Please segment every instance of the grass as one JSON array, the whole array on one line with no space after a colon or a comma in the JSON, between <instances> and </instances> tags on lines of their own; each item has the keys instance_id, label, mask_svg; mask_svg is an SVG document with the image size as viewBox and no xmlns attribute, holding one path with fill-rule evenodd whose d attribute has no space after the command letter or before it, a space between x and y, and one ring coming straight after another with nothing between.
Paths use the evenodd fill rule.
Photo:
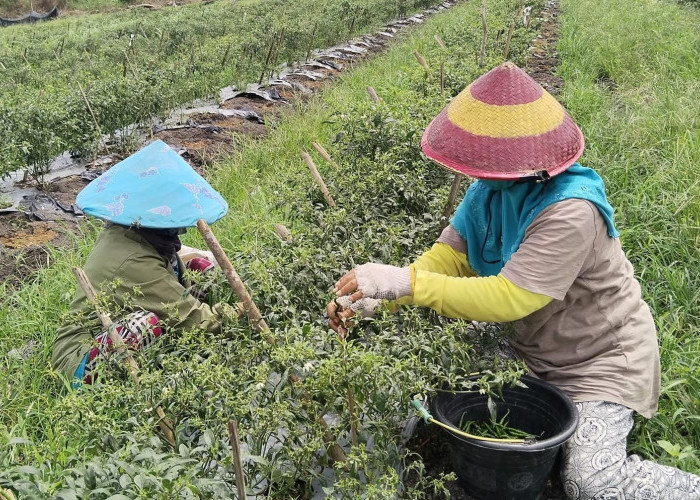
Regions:
<instances>
[{"instance_id":1,"label":"grass","mask_svg":"<svg viewBox=\"0 0 700 500\"><path fill-rule=\"evenodd\" d=\"M616 209L617 225L622 228L622 245L632 262L656 321L660 340L662 371L662 395L659 414L649 421L639 421L631 443L631 450L700 473L700 276L696 271L700 265L700 110L697 103L700 98L700 41L697 28L700 23L700 13L697 9L651 0L581 1L562 0L562 29L559 47L562 63L559 73L565 81L563 99L584 132L587 146L581 161L599 171L605 180L610 200ZM667 441L683 449L690 448L694 453L681 459L664 451L659 441Z\"/></svg>"}]
</instances>

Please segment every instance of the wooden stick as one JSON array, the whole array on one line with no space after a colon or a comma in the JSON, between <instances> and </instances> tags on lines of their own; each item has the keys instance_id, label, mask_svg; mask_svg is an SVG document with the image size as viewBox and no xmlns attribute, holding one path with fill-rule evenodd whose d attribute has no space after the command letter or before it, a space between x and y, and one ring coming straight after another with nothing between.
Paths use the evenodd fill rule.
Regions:
<instances>
[{"instance_id":1,"label":"wooden stick","mask_svg":"<svg viewBox=\"0 0 700 500\"><path fill-rule=\"evenodd\" d=\"M207 245L214 255L215 259L225 274L228 282L242 302L245 310L250 320L258 331L269 331L269 328L236 271L223 250L214 234L203 219L197 220L197 227Z\"/></svg>"},{"instance_id":2,"label":"wooden stick","mask_svg":"<svg viewBox=\"0 0 700 500\"><path fill-rule=\"evenodd\" d=\"M225 66L226 60L228 56L231 47L231 43L230 41L226 49L222 58L221 65L222 70Z\"/></svg>"},{"instance_id":3,"label":"wooden stick","mask_svg":"<svg viewBox=\"0 0 700 500\"><path fill-rule=\"evenodd\" d=\"M134 78L137 78L136 72L131 64L131 62L129 58L126 50L124 50L123 53L126 59L128 66L131 71ZM190 62L190 66L192 64L191 60Z\"/></svg>"},{"instance_id":4,"label":"wooden stick","mask_svg":"<svg viewBox=\"0 0 700 500\"><path fill-rule=\"evenodd\" d=\"M449 217L452 215L453 209L460 186L463 175L459 174L455 174L454 179L452 183L451 190L448 198L448 202L443 213L443 219L442 230L449 224Z\"/></svg>"},{"instance_id":5,"label":"wooden stick","mask_svg":"<svg viewBox=\"0 0 700 500\"><path fill-rule=\"evenodd\" d=\"M267 67L270 60L277 36L276 37L276 33L273 33L270 46L267 55L259 81L258 83L261 85L265 74L267 71Z\"/></svg>"},{"instance_id":6,"label":"wooden stick","mask_svg":"<svg viewBox=\"0 0 700 500\"><path fill-rule=\"evenodd\" d=\"M84 50L84 52L87 57L90 64L91 69L94 69L94 67L92 59L90 55L87 51L85 47Z\"/></svg>"},{"instance_id":7,"label":"wooden stick","mask_svg":"<svg viewBox=\"0 0 700 500\"><path fill-rule=\"evenodd\" d=\"M273 226L275 231L283 242L290 242L294 240L288 228L282 224L276 222Z\"/></svg>"},{"instance_id":8,"label":"wooden stick","mask_svg":"<svg viewBox=\"0 0 700 500\"><path fill-rule=\"evenodd\" d=\"M355 415L355 399L354 392L352 387L348 387L348 407L350 419L351 442L353 446L357 446L358 442L357 433L357 421Z\"/></svg>"},{"instance_id":9,"label":"wooden stick","mask_svg":"<svg viewBox=\"0 0 700 500\"><path fill-rule=\"evenodd\" d=\"M485 61L486 53L487 30L486 13L486 0L481 0L481 8L480 12L482 25L482 37L480 50L479 63L479 67L483 66Z\"/></svg>"},{"instance_id":10,"label":"wooden stick","mask_svg":"<svg viewBox=\"0 0 700 500\"><path fill-rule=\"evenodd\" d=\"M235 472L238 497L239 500L246 500L246 492L245 477L243 469L237 423L235 419L230 419L228 422L228 429L230 444L232 450L233 462Z\"/></svg>"},{"instance_id":11,"label":"wooden stick","mask_svg":"<svg viewBox=\"0 0 700 500\"><path fill-rule=\"evenodd\" d=\"M88 302L94 305L98 316L103 326L107 331L113 346L118 353L126 359L129 369L129 374L136 385L139 385L139 367L124 343L121 337L113 327L113 323L109 315L101 311L98 304L95 290L83 270L77 267L73 267L73 272L77 279L79 285L85 294ZM161 406L157 406L155 410L159 419L158 424L165 438L171 446L176 447L176 443L175 436L173 431L174 427L172 423L162 410Z\"/></svg>"},{"instance_id":12,"label":"wooden stick","mask_svg":"<svg viewBox=\"0 0 700 500\"><path fill-rule=\"evenodd\" d=\"M415 57L419 64L424 70L429 71L429 67L426 60L424 58L419 52L415 51L413 53Z\"/></svg>"},{"instance_id":13,"label":"wooden stick","mask_svg":"<svg viewBox=\"0 0 700 500\"><path fill-rule=\"evenodd\" d=\"M329 455L334 461L343 463L347 462L347 457L342 447L336 443L333 437L328 428L328 425L325 420L322 416L318 416L317 420L324 430L323 441L329 446L328 451Z\"/></svg>"},{"instance_id":14,"label":"wooden stick","mask_svg":"<svg viewBox=\"0 0 700 500\"><path fill-rule=\"evenodd\" d=\"M324 181L314 163L311 157L305 151L301 151L301 155L310 171L315 181L321 190L325 200L332 207L336 207L336 204L329 191Z\"/></svg>"},{"instance_id":15,"label":"wooden stick","mask_svg":"<svg viewBox=\"0 0 700 500\"><path fill-rule=\"evenodd\" d=\"M323 146L316 142L311 143L313 146L324 159L333 167L337 170L339 167L336 162L332 159Z\"/></svg>"},{"instance_id":16,"label":"wooden stick","mask_svg":"<svg viewBox=\"0 0 700 500\"><path fill-rule=\"evenodd\" d=\"M510 47L511 40L514 30L514 23L511 23L506 41L503 57L504 60L507 60L508 55Z\"/></svg>"},{"instance_id":17,"label":"wooden stick","mask_svg":"<svg viewBox=\"0 0 700 500\"><path fill-rule=\"evenodd\" d=\"M366 89L370 97L373 102L378 103L380 102L380 99L374 89L370 86L369 85Z\"/></svg>"},{"instance_id":18,"label":"wooden stick","mask_svg":"<svg viewBox=\"0 0 700 500\"><path fill-rule=\"evenodd\" d=\"M80 83L81 82L77 82L80 91L90 113L92 117L94 123L100 136L100 141L102 141L104 146L108 153L110 152L109 148L106 142L102 140L102 132L98 122L89 102L85 93Z\"/></svg>"},{"instance_id":19,"label":"wooden stick","mask_svg":"<svg viewBox=\"0 0 700 500\"><path fill-rule=\"evenodd\" d=\"M308 62L312 51L315 40L315 37L318 23L316 22L314 25L311 36L306 55L305 61Z\"/></svg>"},{"instance_id":20,"label":"wooden stick","mask_svg":"<svg viewBox=\"0 0 700 500\"><path fill-rule=\"evenodd\" d=\"M440 89L441 95L444 91L445 83L445 67L444 62L441 62L440 71Z\"/></svg>"},{"instance_id":21,"label":"wooden stick","mask_svg":"<svg viewBox=\"0 0 700 500\"><path fill-rule=\"evenodd\" d=\"M436 41L441 48L445 50L447 50L447 48L446 46L439 36L436 34L434 37Z\"/></svg>"}]
</instances>

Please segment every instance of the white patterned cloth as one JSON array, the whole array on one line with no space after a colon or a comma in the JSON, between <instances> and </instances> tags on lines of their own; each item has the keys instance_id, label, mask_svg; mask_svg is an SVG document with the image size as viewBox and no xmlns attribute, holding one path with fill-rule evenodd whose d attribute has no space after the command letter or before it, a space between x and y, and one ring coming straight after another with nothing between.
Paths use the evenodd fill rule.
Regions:
<instances>
[{"instance_id":1,"label":"white patterned cloth","mask_svg":"<svg viewBox=\"0 0 700 500\"><path fill-rule=\"evenodd\" d=\"M626 456L627 437L633 426L633 411L625 406L605 401L575 403L580 415L578 428L570 440L564 445L561 470L562 480L568 498L575 500L700 500L700 477L674 468L642 460L636 455Z\"/></svg>"}]
</instances>

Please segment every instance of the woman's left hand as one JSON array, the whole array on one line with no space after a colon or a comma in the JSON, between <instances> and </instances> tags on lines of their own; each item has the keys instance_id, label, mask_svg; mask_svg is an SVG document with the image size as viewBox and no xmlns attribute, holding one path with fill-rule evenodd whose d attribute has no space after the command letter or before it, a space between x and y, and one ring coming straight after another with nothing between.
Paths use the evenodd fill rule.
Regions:
<instances>
[{"instance_id":1,"label":"woman's left hand","mask_svg":"<svg viewBox=\"0 0 700 500\"><path fill-rule=\"evenodd\" d=\"M405 296L412 296L411 277L411 269L407 267L399 267L374 263L366 263L345 274L335 285L334 290L338 297L349 295L352 303L364 297L378 299L395 300Z\"/></svg>"}]
</instances>

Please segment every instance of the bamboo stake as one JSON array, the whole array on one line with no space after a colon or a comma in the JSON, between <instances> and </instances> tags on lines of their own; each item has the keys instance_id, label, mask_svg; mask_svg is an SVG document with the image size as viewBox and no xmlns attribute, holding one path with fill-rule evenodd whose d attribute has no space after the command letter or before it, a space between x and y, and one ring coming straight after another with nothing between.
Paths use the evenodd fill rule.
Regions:
<instances>
[{"instance_id":1,"label":"bamboo stake","mask_svg":"<svg viewBox=\"0 0 700 500\"><path fill-rule=\"evenodd\" d=\"M424 70L429 71L429 67L426 60L424 58L419 52L415 51L413 53L416 59L419 64Z\"/></svg>"},{"instance_id":2,"label":"bamboo stake","mask_svg":"<svg viewBox=\"0 0 700 500\"><path fill-rule=\"evenodd\" d=\"M463 175L459 174L455 174L448 199L448 202L444 210L443 215L443 219L442 230L449 224L449 217L452 215L453 209L460 186Z\"/></svg>"},{"instance_id":3,"label":"bamboo stake","mask_svg":"<svg viewBox=\"0 0 700 500\"><path fill-rule=\"evenodd\" d=\"M273 226L275 231L281 239L282 241L287 242L291 242L293 239L291 233L288 228L282 224L276 222Z\"/></svg>"},{"instance_id":4,"label":"bamboo stake","mask_svg":"<svg viewBox=\"0 0 700 500\"><path fill-rule=\"evenodd\" d=\"M436 41L441 48L445 50L447 50L447 48L446 46L439 36L436 34L434 37Z\"/></svg>"},{"instance_id":5,"label":"bamboo stake","mask_svg":"<svg viewBox=\"0 0 700 500\"><path fill-rule=\"evenodd\" d=\"M315 181L319 187L327 203L332 207L336 207L336 204L329 191L324 181L314 163L311 157L305 151L301 151L301 155L310 171Z\"/></svg>"},{"instance_id":6,"label":"bamboo stake","mask_svg":"<svg viewBox=\"0 0 700 500\"><path fill-rule=\"evenodd\" d=\"M73 272L77 279L79 285L85 294L87 299L95 308L97 314L103 326L107 331L113 346L119 355L125 358L128 365L130 375L135 384L139 385L139 368L120 336L113 327L113 323L109 315L100 310L95 290L89 280L87 276L81 268L73 267ZM176 447L176 442L173 430L175 428L160 406L156 406L155 411L159 419L158 424L166 439L171 446Z\"/></svg>"},{"instance_id":7,"label":"bamboo stake","mask_svg":"<svg viewBox=\"0 0 700 500\"><path fill-rule=\"evenodd\" d=\"M483 66L485 61L486 53L487 30L486 13L486 0L481 0L481 10L480 10L482 26L482 37L480 51L479 63L479 67Z\"/></svg>"},{"instance_id":8,"label":"bamboo stake","mask_svg":"<svg viewBox=\"0 0 700 500\"><path fill-rule=\"evenodd\" d=\"M314 419L319 423L323 430L323 441L329 446L328 453L333 461L346 463L347 459L346 455L343 449L334 439L328 428L328 425L323 417L317 414ZM295 385L301 384L300 378L295 374L291 373L289 376L289 380ZM310 404L310 398L308 392L302 392L302 403Z\"/></svg>"},{"instance_id":9,"label":"bamboo stake","mask_svg":"<svg viewBox=\"0 0 700 500\"><path fill-rule=\"evenodd\" d=\"M334 461L343 463L347 462L347 457L342 447L337 444L334 439L328 428L328 425L325 420L322 416L318 416L317 420L324 430L324 434L323 437L324 441L329 447L328 451L329 455Z\"/></svg>"},{"instance_id":10,"label":"bamboo stake","mask_svg":"<svg viewBox=\"0 0 700 500\"><path fill-rule=\"evenodd\" d=\"M197 221L197 227L207 245L214 255L215 259L225 274L228 282L242 302L245 310L250 320L258 331L263 332L268 331L269 329L259 310L253 301L245 286L220 245L216 237L207 224L202 218Z\"/></svg>"},{"instance_id":11,"label":"bamboo stake","mask_svg":"<svg viewBox=\"0 0 700 500\"><path fill-rule=\"evenodd\" d=\"M440 71L440 89L441 95L444 91L445 83L445 67L444 62L441 62Z\"/></svg>"},{"instance_id":12,"label":"bamboo stake","mask_svg":"<svg viewBox=\"0 0 700 500\"><path fill-rule=\"evenodd\" d=\"M94 123L100 136L100 141L102 141L104 146L108 153L110 152L109 148L106 142L102 140L102 132L98 122L90 104L84 91L80 83L81 82L77 82L80 91L90 113L92 117Z\"/></svg>"},{"instance_id":13,"label":"bamboo stake","mask_svg":"<svg viewBox=\"0 0 700 500\"><path fill-rule=\"evenodd\" d=\"M366 89L367 92L373 102L378 103L380 102L380 99L374 89L370 86L369 85Z\"/></svg>"},{"instance_id":14,"label":"bamboo stake","mask_svg":"<svg viewBox=\"0 0 700 500\"><path fill-rule=\"evenodd\" d=\"M312 144L313 146L318 152L331 166L337 170L339 167L336 162L332 159L323 146L321 145L317 142L313 142Z\"/></svg>"},{"instance_id":15,"label":"bamboo stake","mask_svg":"<svg viewBox=\"0 0 700 500\"><path fill-rule=\"evenodd\" d=\"M318 23L316 22L314 25L311 36L310 41L306 55L305 61L308 62L312 51L315 40L315 37Z\"/></svg>"},{"instance_id":16,"label":"bamboo stake","mask_svg":"<svg viewBox=\"0 0 700 500\"><path fill-rule=\"evenodd\" d=\"M225 66L226 60L228 56L231 46L231 45L230 41L226 49L222 58L221 65L222 70Z\"/></svg>"},{"instance_id":17,"label":"bamboo stake","mask_svg":"<svg viewBox=\"0 0 700 500\"><path fill-rule=\"evenodd\" d=\"M507 60L508 55L510 47L511 40L514 30L514 23L511 23L506 41L503 57L504 60Z\"/></svg>"},{"instance_id":18,"label":"bamboo stake","mask_svg":"<svg viewBox=\"0 0 700 500\"><path fill-rule=\"evenodd\" d=\"M353 446L357 446L358 442L357 431L357 423L355 415L355 398L354 393L352 387L348 387L348 407L350 419L351 441Z\"/></svg>"},{"instance_id":19,"label":"bamboo stake","mask_svg":"<svg viewBox=\"0 0 700 500\"><path fill-rule=\"evenodd\" d=\"M238 496L238 500L246 500L246 493L245 476L243 470L241 455L240 444L238 433L237 423L235 419L230 419L228 422L228 429L230 445L232 450L233 462L235 473Z\"/></svg>"},{"instance_id":20,"label":"bamboo stake","mask_svg":"<svg viewBox=\"0 0 700 500\"><path fill-rule=\"evenodd\" d=\"M275 43L276 39L276 32L272 37L270 46L267 55L259 81L258 83L261 85L265 74L267 71L267 67L270 60Z\"/></svg>"},{"instance_id":21,"label":"bamboo stake","mask_svg":"<svg viewBox=\"0 0 700 500\"><path fill-rule=\"evenodd\" d=\"M94 69L94 65L92 59L90 55L84 47L84 52L87 57L90 64L91 69L95 70Z\"/></svg>"},{"instance_id":22,"label":"bamboo stake","mask_svg":"<svg viewBox=\"0 0 700 500\"><path fill-rule=\"evenodd\" d=\"M135 79L136 78L137 78L136 72L135 71L128 56L127 51L124 50L123 53L126 59L128 66L132 73ZM190 61L190 66L192 62L193 61Z\"/></svg>"}]
</instances>

